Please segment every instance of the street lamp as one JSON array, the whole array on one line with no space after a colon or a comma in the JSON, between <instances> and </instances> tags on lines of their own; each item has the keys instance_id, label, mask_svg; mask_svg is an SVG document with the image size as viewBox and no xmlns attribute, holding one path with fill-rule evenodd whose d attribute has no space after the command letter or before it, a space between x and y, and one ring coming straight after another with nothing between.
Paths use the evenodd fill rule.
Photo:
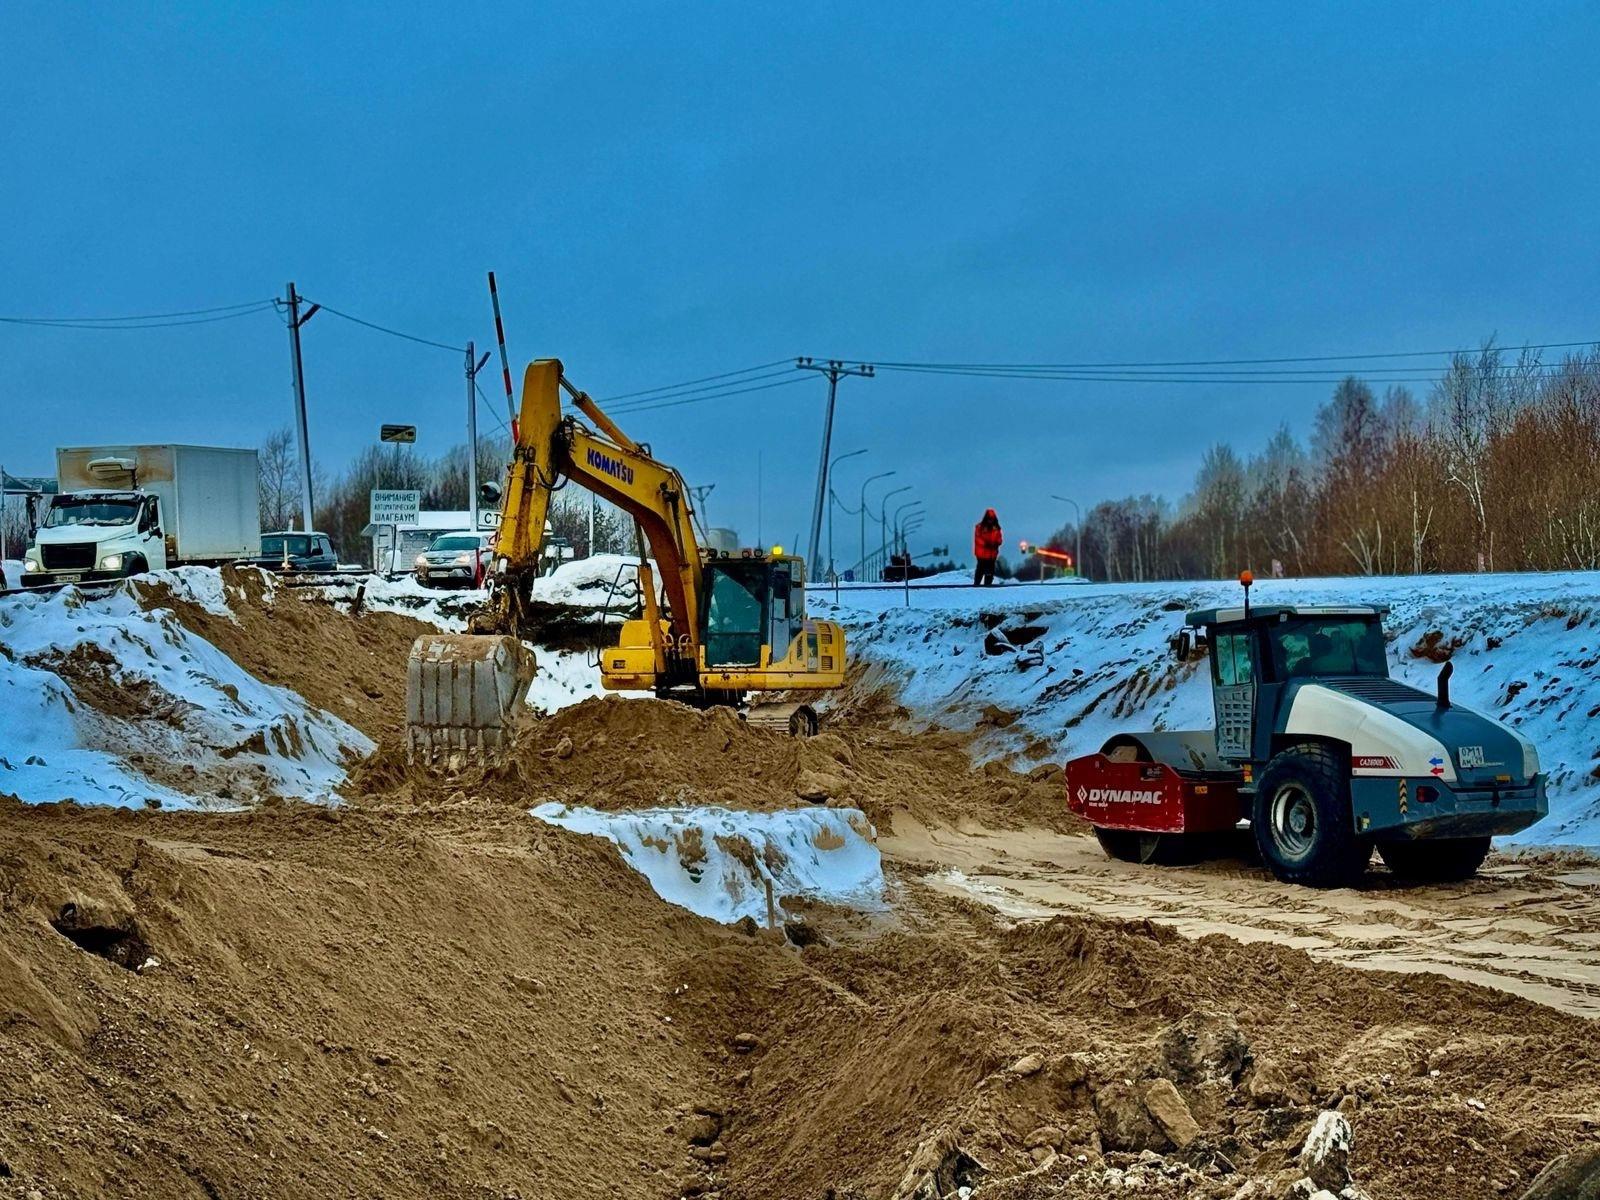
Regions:
<instances>
[{"instance_id":1,"label":"street lamp","mask_svg":"<svg viewBox=\"0 0 1600 1200\"><path fill-rule=\"evenodd\" d=\"M925 514L915 513L907 517L901 528L901 537L902 549L909 557L909 536L922 527L925 523Z\"/></svg>"},{"instance_id":2,"label":"street lamp","mask_svg":"<svg viewBox=\"0 0 1600 1200\"><path fill-rule=\"evenodd\" d=\"M880 524L882 545L886 550L889 545L889 526L887 516L887 502L893 496L907 490L911 490L911 485L902 485L886 493L880 500Z\"/></svg>"},{"instance_id":3,"label":"street lamp","mask_svg":"<svg viewBox=\"0 0 1600 1200\"><path fill-rule=\"evenodd\" d=\"M895 515L892 523L892 527L895 531L896 542L898 543L901 537L900 528L900 517L901 513L910 508L915 508L922 505L924 501L918 500L913 500L900 505L895 511Z\"/></svg>"},{"instance_id":4,"label":"street lamp","mask_svg":"<svg viewBox=\"0 0 1600 1200\"><path fill-rule=\"evenodd\" d=\"M1065 497L1052 494L1052 499L1071 505L1075 513L1076 545L1074 561L1075 570L1081 579L1082 573L1082 556L1081 549L1083 525L1080 506L1075 501Z\"/></svg>"},{"instance_id":5,"label":"street lamp","mask_svg":"<svg viewBox=\"0 0 1600 1200\"><path fill-rule=\"evenodd\" d=\"M827 577L835 577L833 528L833 513L834 497L831 485L829 489L828 518L828 551L829 561ZM834 470L841 461L867 453L867 449L863 448L840 455L833 459L828 469L828 477L830 481L834 476Z\"/></svg>"},{"instance_id":6,"label":"street lamp","mask_svg":"<svg viewBox=\"0 0 1600 1200\"><path fill-rule=\"evenodd\" d=\"M867 510L865 500L866 489L869 484L879 479L890 477L897 473L893 470L889 470L868 477L861 486L859 516L860 514L860 561L864 566L867 556L867 552L865 548L865 518Z\"/></svg>"}]
</instances>

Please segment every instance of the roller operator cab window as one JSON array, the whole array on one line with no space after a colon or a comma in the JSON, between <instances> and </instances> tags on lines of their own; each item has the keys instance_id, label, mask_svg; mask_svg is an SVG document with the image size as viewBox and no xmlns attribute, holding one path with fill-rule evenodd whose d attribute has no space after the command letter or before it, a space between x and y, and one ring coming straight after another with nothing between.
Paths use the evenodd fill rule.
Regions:
<instances>
[{"instance_id":1,"label":"roller operator cab window","mask_svg":"<svg viewBox=\"0 0 1600 1200\"><path fill-rule=\"evenodd\" d=\"M769 590L769 564L758 560L731 560L707 566L706 572L709 589L705 634L707 664L716 666L758 664L763 637L766 601Z\"/></svg>"},{"instance_id":2,"label":"roller operator cab window","mask_svg":"<svg viewBox=\"0 0 1600 1200\"><path fill-rule=\"evenodd\" d=\"M141 502L137 500L117 500L67 496L58 496L53 501L44 518L43 524L47 529L71 526L113 526L133 523L139 516Z\"/></svg>"},{"instance_id":3,"label":"roller operator cab window","mask_svg":"<svg viewBox=\"0 0 1600 1200\"><path fill-rule=\"evenodd\" d=\"M1274 677L1281 680L1299 677L1334 676L1388 676L1386 649L1380 622L1375 618L1340 616L1316 617L1293 617L1268 627L1268 641L1272 655Z\"/></svg>"},{"instance_id":4,"label":"roller operator cab window","mask_svg":"<svg viewBox=\"0 0 1600 1200\"><path fill-rule=\"evenodd\" d=\"M1225 686L1253 683L1254 677L1250 654L1249 633L1222 633L1214 639L1213 653L1214 677L1216 683Z\"/></svg>"}]
</instances>

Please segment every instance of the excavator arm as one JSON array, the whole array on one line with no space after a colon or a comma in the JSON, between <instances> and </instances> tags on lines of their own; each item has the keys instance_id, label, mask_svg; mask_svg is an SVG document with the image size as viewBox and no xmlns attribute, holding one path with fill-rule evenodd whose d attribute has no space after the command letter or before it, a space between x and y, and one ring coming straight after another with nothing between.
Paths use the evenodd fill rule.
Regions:
<instances>
[{"instance_id":1,"label":"excavator arm","mask_svg":"<svg viewBox=\"0 0 1600 1200\"><path fill-rule=\"evenodd\" d=\"M508 469L491 583L492 595L488 619L475 626L481 632L525 634L532 624L527 611L532 582L540 572L540 548L552 490L563 476L618 507L636 521L659 572L668 610L669 636L662 648L664 656L694 664L698 649L697 615L700 611L701 555L685 484L680 474L623 433L587 394L577 390L565 379L559 359L533 361L526 370L517 441ZM641 563L641 592L647 615L653 623L660 621L649 564ZM560 413L560 392L565 386L578 409L594 423L599 433Z\"/></svg>"}]
</instances>

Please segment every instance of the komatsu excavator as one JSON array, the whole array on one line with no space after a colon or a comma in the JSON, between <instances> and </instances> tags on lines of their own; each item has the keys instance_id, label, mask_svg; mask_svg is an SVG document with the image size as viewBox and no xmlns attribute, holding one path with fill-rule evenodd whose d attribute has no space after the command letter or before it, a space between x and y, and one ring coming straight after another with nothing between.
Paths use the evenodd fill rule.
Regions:
<instances>
[{"instance_id":1,"label":"komatsu excavator","mask_svg":"<svg viewBox=\"0 0 1600 1200\"><path fill-rule=\"evenodd\" d=\"M633 517L642 543L637 575L643 615L622 625L618 645L601 651L601 683L608 690L647 692L699 706L726 705L741 709L751 721L806 736L818 731L818 714L807 703L751 704L753 693L822 691L844 685L845 637L839 625L806 617L804 561L776 550L725 553L700 547L683 477L621 431L588 395L569 383L558 359L529 364L505 482L486 604L470 618L468 634L423 636L414 643L407 667L407 755L426 760L461 751L492 758L509 741L509 728L534 676L534 659L522 640L538 634L532 586L540 573L540 548L551 494L564 478L599 495ZM560 411L563 388L594 429ZM650 559L660 572L660 600Z\"/></svg>"}]
</instances>

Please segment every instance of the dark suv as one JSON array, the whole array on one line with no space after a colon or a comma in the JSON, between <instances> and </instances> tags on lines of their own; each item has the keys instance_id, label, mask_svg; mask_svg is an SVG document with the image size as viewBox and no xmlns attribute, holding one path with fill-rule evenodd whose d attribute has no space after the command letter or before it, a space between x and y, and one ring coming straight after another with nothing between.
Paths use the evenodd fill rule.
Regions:
<instances>
[{"instance_id":1,"label":"dark suv","mask_svg":"<svg viewBox=\"0 0 1600 1200\"><path fill-rule=\"evenodd\" d=\"M327 535L315 532L286 531L262 535L260 555L242 561L266 570L286 574L315 573L330 573L338 568L338 560Z\"/></svg>"}]
</instances>

